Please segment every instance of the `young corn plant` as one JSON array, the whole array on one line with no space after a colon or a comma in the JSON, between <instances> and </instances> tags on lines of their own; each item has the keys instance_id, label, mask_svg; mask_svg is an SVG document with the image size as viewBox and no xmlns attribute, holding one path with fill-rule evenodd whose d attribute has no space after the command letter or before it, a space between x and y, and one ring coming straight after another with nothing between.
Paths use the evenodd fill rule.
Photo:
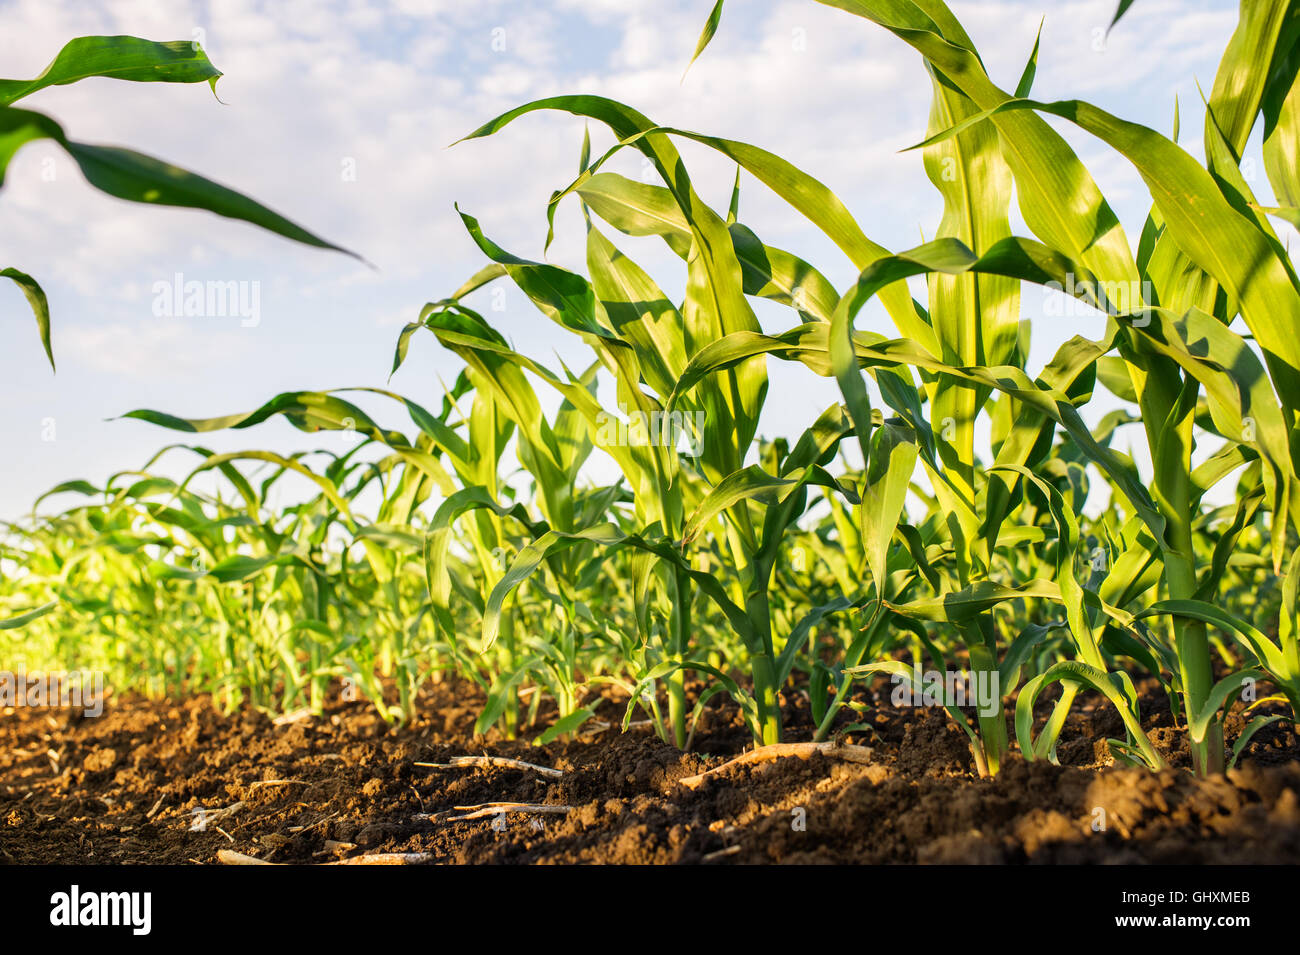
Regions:
<instances>
[{"instance_id":1,"label":"young corn plant","mask_svg":"<svg viewBox=\"0 0 1300 955\"><path fill-rule=\"evenodd\" d=\"M1294 155L1294 123L1284 108L1295 76L1289 61L1296 42L1294 9L1287 3L1248 5L1228 50L1207 109L1207 171L1165 137L1079 102L1039 103L1028 99L1033 60L1013 96L991 83L966 33L942 2L831 4L882 25L919 51L938 82L932 129L945 125L925 142L928 160L945 159L950 170L966 159L989 171L989 202L1004 195L1008 169L1027 225L1070 267L1057 288L1078 288L1115 318L1087 373L1111 346L1119 347L1127 380L1142 411L1155 473L1150 497L1113 456L1082 447L1121 486L1158 547L1167 600L1143 613L1173 615L1178 676L1197 771L1211 773L1224 765L1218 710L1256 671L1240 671L1213 685L1205 623L1214 614L1207 600L1218 584L1215 564L1198 577L1191 528L1205 487L1193 484L1191 458L1198 392L1204 386L1215 427L1243 450L1221 455L1217 478L1255 456L1263 459L1265 489L1276 523L1285 528L1294 493L1294 411L1289 407L1296 340L1281 331L1296 306L1295 272L1245 185L1236 163L1258 114L1269 104L1271 166L1282 180L1287 154ZM967 266L956 270L927 251L914 268L877 262L865 269L855 294L846 295L848 328L833 339L838 375L847 398L863 392L853 364L851 320L859 301L901 274L972 272L1039 280L1004 255L1012 246L1000 234L1002 208L980 210L968 191L952 185L943 232L961 239ZM978 339L1012 341L1012 313L996 290L964 284L965 299L943 280L932 281L929 331L899 328L930 356L950 365L978 364ZM1091 177L1064 141L1037 114L1059 115L1102 139L1132 161L1152 189L1155 206L1136 257ZM987 533L1003 518L1009 483L989 477L991 510L981 522L961 506L974 497L964 427L979 404L979 392L967 385L947 394L941 386L932 398L955 439L936 487L948 500L959 545L977 525ZM1081 661L1047 671L1032 689L1054 680L1091 684L1113 698L1131 732L1126 748L1153 762L1136 723L1136 696L1125 673L1107 674L1098 652L1097 625L1085 619L1064 573L1058 581ZM1282 665L1272 676L1286 684L1285 650L1261 643L1235 623L1219 618L1216 623L1242 637L1250 654ZM1273 389L1244 341L1225 327L1239 313L1250 329L1278 386ZM985 760L999 748L997 725L985 726ZM959 576L982 555L957 547ZM983 213L954 224L952 208ZM966 380L978 387L988 373L982 368ZM1031 708L1034 692L1026 692L1019 706ZM1020 253L1043 259L1022 241ZM1222 254L1228 248L1250 250L1250 255ZM981 158L981 146L1004 162ZM1028 445L1033 425L1021 430ZM1006 375L994 387L1007 391Z\"/></svg>"},{"instance_id":2,"label":"young corn plant","mask_svg":"<svg viewBox=\"0 0 1300 955\"><path fill-rule=\"evenodd\" d=\"M772 456L769 467L743 465L752 445L766 387L760 352L698 365L717 340L761 336L745 295L768 298L796 308L801 316L825 326L836 297L828 282L802 260L764 245L736 220L736 195L725 220L697 198L673 146L643 117L613 101L573 96L529 105L489 123L470 138L486 135L533 108L560 108L603 121L622 139L639 132L636 145L665 178L665 187L648 186L588 167L585 152L580 179L552 199L551 213L562 196L577 193L587 217L590 282L571 272L514 257L484 237L476 220L463 216L472 237L500 270L479 273L488 279L509 276L544 313L591 345L602 366L614 376L620 406L642 425L651 422L651 439L602 441L614 416L575 386L520 355L511 362L550 383L583 412L599 446L617 460L633 490L642 532L633 536L592 529L610 543L659 555L673 601L668 657L654 673L668 678L670 720L679 746L687 736L683 670L699 669L735 686L726 675L692 657L690 635L694 588L701 588L743 640L753 687L752 697L736 688L758 742L781 740L779 693L811 628L823 616L853 603L842 597L814 608L787 634L774 634L769 590L781 543L805 509L809 485L838 486L824 468L850 428L842 408L829 408L789 451ZM687 292L679 310L653 280L612 244L590 219L593 213L629 236L657 235L687 263ZM458 302L464 290L447 307L426 310L424 321L444 343L471 361L489 353L495 362L505 351ZM691 567L688 549L710 526L736 571L727 588ZM679 460L673 437L679 420L696 422L688 435L697 445L689 462ZM569 536L546 542L547 552L587 538Z\"/></svg>"}]
</instances>

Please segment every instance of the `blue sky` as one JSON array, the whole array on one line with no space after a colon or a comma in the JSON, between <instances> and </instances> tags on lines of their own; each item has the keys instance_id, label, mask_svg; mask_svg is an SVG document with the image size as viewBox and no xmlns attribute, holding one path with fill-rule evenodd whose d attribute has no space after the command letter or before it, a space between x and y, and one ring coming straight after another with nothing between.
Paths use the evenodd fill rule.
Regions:
<instances>
[{"instance_id":1,"label":"blue sky","mask_svg":"<svg viewBox=\"0 0 1300 955\"><path fill-rule=\"evenodd\" d=\"M34 77L69 37L90 33L127 33L159 40L200 38L223 76L217 102L205 87L94 81L40 92L27 103L56 117L76 140L130 145L240 189L376 264L374 271L340 255L313 250L205 213L133 206L92 191L68 159L46 144L29 145L13 160L0 199L0 261L37 276L50 296L58 374L48 370L27 307L15 288L0 288L0 384L5 412L0 418L0 517L16 517L53 483L136 468L177 435L140 422L105 420L140 406L198 418L250 410L280 391L385 384L397 333L427 301L443 297L483 263L453 210L453 201L479 219L487 235L517 254L541 258L547 198L576 171L583 123L566 115L533 115L492 138L445 148L490 117L527 100L565 92L596 92L626 101L660 123L753 142L780 154L832 186L874 240L901 251L932 235L942 210L916 153L899 152L924 136L930 91L918 56L896 38L866 22L804 0L732 0L714 44L682 82L682 72L711 4L708 0L551 0L467 3L448 0L178 3L131 0L95 5L47 0L0 1L0 77ZM1141 0L1107 39L1113 0L1056 3L952 0L996 81L1013 88L1046 13L1035 96L1083 99L1167 132L1180 99L1184 145L1198 155L1202 115L1197 80L1207 90L1237 14L1232 2ZM796 251L844 289L855 276L845 257L760 185L742 178L741 219L770 244ZM155 315L153 286L179 273L188 281L258 283L260 320ZM837 394L800 367L773 362L764 434L798 434ZM1133 170L1076 130L1065 129L1135 242L1150 200ZM544 362L586 356L512 289L499 312L481 307L518 349ZM417 341L391 388L433 405L458 365L430 336ZM204 443L220 450L313 448L345 439L305 435L277 421L251 431L209 435ZM1025 295L1025 318L1036 319L1033 371L1071 334L1099 334L1101 319L1046 320L1039 295ZM734 169L709 152L681 147L705 200L725 208ZM652 242L619 240L671 292L682 288L681 264ZM549 260L580 269L583 253L577 209L565 207ZM403 413L370 404L388 427L411 431ZM780 312L758 310L772 331L790 324ZM596 150L610 138L593 128Z\"/></svg>"}]
</instances>

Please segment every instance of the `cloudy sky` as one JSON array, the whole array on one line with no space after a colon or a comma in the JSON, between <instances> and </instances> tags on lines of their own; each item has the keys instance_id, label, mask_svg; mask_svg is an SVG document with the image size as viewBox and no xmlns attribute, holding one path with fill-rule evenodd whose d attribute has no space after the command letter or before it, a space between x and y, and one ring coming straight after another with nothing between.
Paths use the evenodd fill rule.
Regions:
<instances>
[{"instance_id":1,"label":"cloudy sky","mask_svg":"<svg viewBox=\"0 0 1300 955\"><path fill-rule=\"evenodd\" d=\"M396 335L425 302L443 297L483 263L452 208L458 201L495 241L519 255L541 258L547 197L576 173L583 122L565 114L533 114L492 138L446 147L487 119L521 102L558 93L599 93L628 102L659 123L749 141L781 154L832 187L875 241L901 251L932 235L941 207L916 154L899 152L924 136L930 91L918 55L879 27L805 0L732 0L713 46L681 81L711 0L334 0L306 2L119 0L90 4L49 0L0 1L0 77L32 78L73 35L125 33L160 40L200 38L223 76L217 101L205 87L94 80L40 92L23 104L52 114L76 140L132 146L240 189L374 263L373 270L345 256L306 248L207 213L135 206L95 193L65 156L46 144L28 145L13 160L0 199L0 262L37 276L51 298L57 375L46 365L27 306L14 286L1 287L0 517L16 517L53 483L140 467L155 449L179 437L141 422L107 420L139 406L196 418L249 410L280 391L385 384ZM1200 81L1207 91L1237 13L1228 0L1141 0L1109 38L1104 35L1115 0L951 0L996 82L1014 88L1045 12L1035 97L1087 99L1122 116L1168 132L1179 98L1185 146L1199 154ZM756 182L742 179L741 218L767 242L801 253L842 289L855 277L849 262ZM153 287L179 274L186 280L258 283L258 318L157 316ZM837 395L799 366L773 363L765 434L797 434ZM1124 163L1072 129L1065 129L1135 240L1150 203L1140 182ZM519 349L544 362L583 354L513 290L490 319ZM418 401L436 404L457 363L429 336L416 342L391 387ZM318 447L323 441L278 422L208 439L218 449ZM734 170L715 155L682 146L705 200L725 208ZM1043 320L1036 322L1033 371L1072 333L1099 333L1099 319ZM655 245L619 240L669 291L682 288L681 266ZM576 207L567 207L549 260L580 268L582 235ZM376 406L382 423L409 432L411 424L392 407ZM790 324L780 313L759 312L771 331ZM1041 301L1026 295L1026 318L1040 318ZM592 128L598 152L610 137Z\"/></svg>"}]
</instances>

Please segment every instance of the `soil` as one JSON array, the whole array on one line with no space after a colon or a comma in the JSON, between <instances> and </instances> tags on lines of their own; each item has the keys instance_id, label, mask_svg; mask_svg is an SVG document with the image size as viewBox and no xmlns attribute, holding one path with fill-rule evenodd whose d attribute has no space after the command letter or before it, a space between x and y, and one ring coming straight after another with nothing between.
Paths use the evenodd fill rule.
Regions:
<instances>
[{"instance_id":1,"label":"soil","mask_svg":"<svg viewBox=\"0 0 1300 955\"><path fill-rule=\"evenodd\" d=\"M214 863L223 848L275 863L318 863L378 852L418 852L449 863L1300 863L1300 742L1291 723L1281 720L1258 732L1229 773L1198 781L1187 770L1187 742L1152 687L1146 687L1147 733L1174 767L1159 773L1113 765L1103 737L1124 734L1117 715L1100 696L1081 694L1060 740L1060 766L1011 757L994 779L977 778L963 732L939 709L891 707L887 698L860 697L869 730L848 733L844 740L873 748L873 761L863 765L820 754L731 767L691 789L677 781L728 761L750 745L735 705L715 696L686 754L661 741L646 726L619 733L624 704L606 699L598 713L613 728L542 746L530 745L540 726L518 741L472 735L480 697L475 688L450 682L430 687L421 697L418 720L401 728L388 726L367 703L332 701L323 715L280 724L252 709L224 715L207 696L172 702L112 698L98 719L60 710L0 710L0 863ZM561 779L515 768L437 768L416 766L487 753L563 770ZM784 697L788 740L810 740L812 725L805 692L793 690ZM458 821L456 808L504 801L552 806L557 812L511 812ZM1239 710L1225 724L1229 745L1244 726Z\"/></svg>"}]
</instances>

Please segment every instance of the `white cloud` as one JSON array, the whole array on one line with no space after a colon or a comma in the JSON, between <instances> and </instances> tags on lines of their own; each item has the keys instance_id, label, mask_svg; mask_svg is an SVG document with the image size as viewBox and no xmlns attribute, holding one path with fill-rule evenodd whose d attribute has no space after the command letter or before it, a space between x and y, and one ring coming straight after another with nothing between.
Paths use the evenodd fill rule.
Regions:
<instances>
[{"instance_id":1,"label":"white cloud","mask_svg":"<svg viewBox=\"0 0 1300 955\"><path fill-rule=\"evenodd\" d=\"M251 346L251 337L211 332L201 327L200 322L228 321L237 325L237 320L205 319L163 319L151 317L137 321L90 325L66 321L58 331L59 359L67 359L62 372L71 376L91 372L105 375L137 377L146 369L149 376L170 387L201 373L213 363L246 354ZM138 311L148 315L149 300L145 297Z\"/></svg>"}]
</instances>

